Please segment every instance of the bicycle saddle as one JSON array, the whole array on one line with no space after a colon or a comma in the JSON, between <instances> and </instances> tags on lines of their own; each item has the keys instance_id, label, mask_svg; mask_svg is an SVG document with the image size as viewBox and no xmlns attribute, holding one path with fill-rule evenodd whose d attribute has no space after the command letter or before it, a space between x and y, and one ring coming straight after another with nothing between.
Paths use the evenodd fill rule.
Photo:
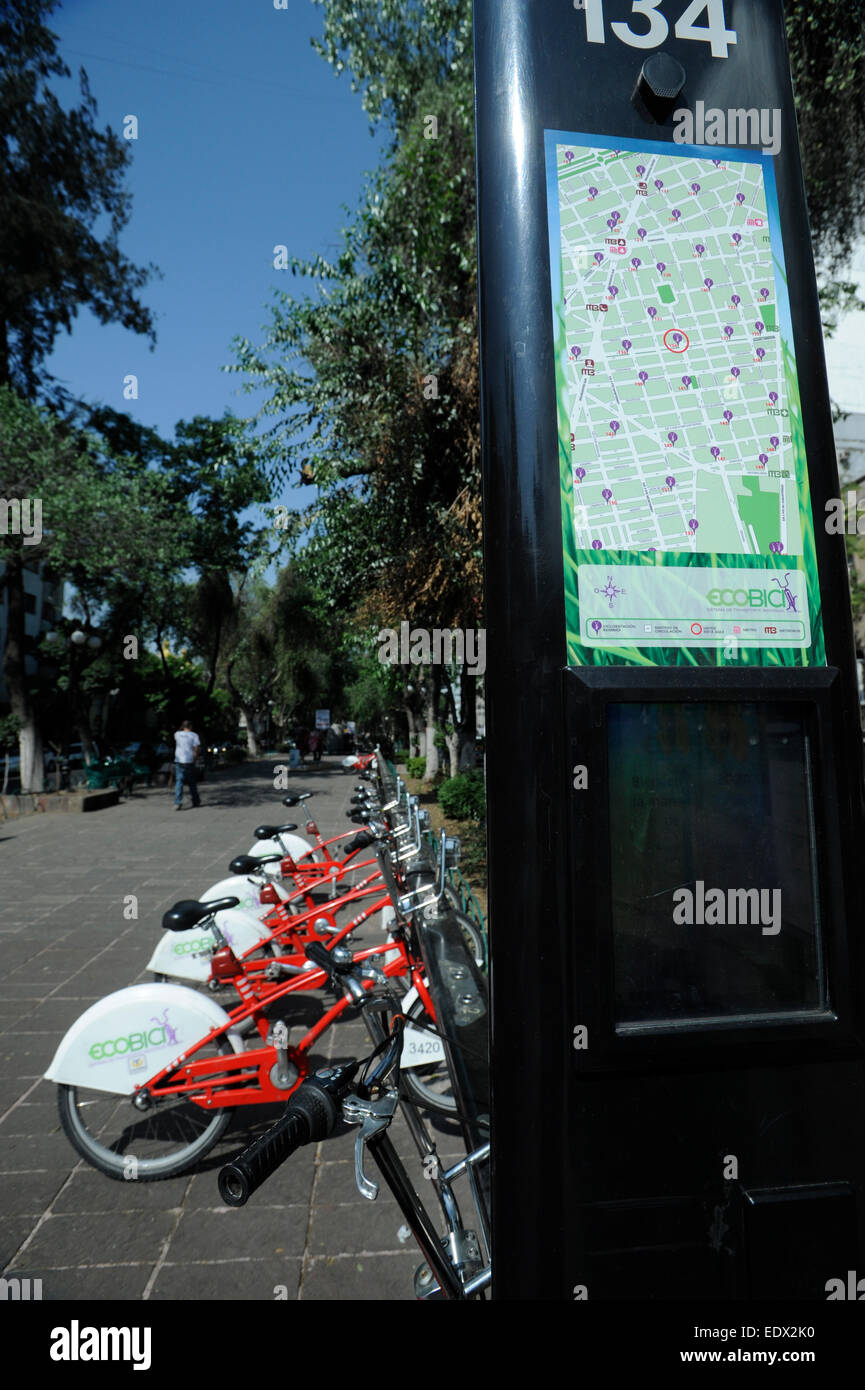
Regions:
<instances>
[{"instance_id":1,"label":"bicycle saddle","mask_svg":"<svg viewBox=\"0 0 865 1390\"><path fill-rule=\"evenodd\" d=\"M311 797L314 794L310 792L305 792L300 794L291 794L283 798L283 804L288 807L293 807Z\"/></svg>"},{"instance_id":2,"label":"bicycle saddle","mask_svg":"<svg viewBox=\"0 0 865 1390\"><path fill-rule=\"evenodd\" d=\"M236 856L229 864L229 873L236 875L247 875L260 872L262 867L274 861L280 861L284 857L279 853L273 853L258 857L247 855Z\"/></svg>"},{"instance_id":3,"label":"bicycle saddle","mask_svg":"<svg viewBox=\"0 0 865 1390\"><path fill-rule=\"evenodd\" d=\"M254 835L256 839L270 839L279 834L292 832L297 829L297 823L288 823L281 825L266 824L258 827L254 830Z\"/></svg>"},{"instance_id":4,"label":"bicycle saddle","mask_svg":"<svg viewBox=\"0 0 865 1390\"><path fill-rule=\"evenodd\" d=\"M240 900L234 896L227 897L206 902L195 900L180 900L162 916L162 928L174 931L186 930L196 925L205 918L219 911L237 906Z\"/></svg>"}]
</instances>

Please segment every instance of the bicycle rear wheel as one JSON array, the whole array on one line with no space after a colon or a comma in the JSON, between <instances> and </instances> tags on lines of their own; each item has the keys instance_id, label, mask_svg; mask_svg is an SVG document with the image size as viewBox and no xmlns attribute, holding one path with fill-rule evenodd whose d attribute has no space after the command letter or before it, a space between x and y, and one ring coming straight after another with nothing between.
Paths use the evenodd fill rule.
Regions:
<instances>
[{"instance_id":1,"label":"bicycle rear wheel","mask_svg":"<svg viewBox=\"0 0 865 1390\"><path fill-rule=\"evenodd\" d=\"M61 1124L73 1147L91 1165L113 1179L148 1182L176 1176L186 1171L211 1150L230 1124L234 1109L205 1110L185 1096L177 1096L154 1102L151 1109L142 1112L133 1105L131 1097L62 1084L58 1086L58 1106ZM223 1037L194 1055L200 1060L233 1052L231 1044Z\"/></svg>"}]
</instances>

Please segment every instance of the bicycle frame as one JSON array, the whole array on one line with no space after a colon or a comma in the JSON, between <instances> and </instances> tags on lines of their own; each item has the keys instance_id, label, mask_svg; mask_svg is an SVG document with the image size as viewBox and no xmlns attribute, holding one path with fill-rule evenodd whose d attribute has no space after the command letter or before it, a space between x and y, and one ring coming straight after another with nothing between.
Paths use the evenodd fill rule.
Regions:
<instances>
[{"instance_id":1,"label":"bicycle frame","mask_svg":"<svg viewBox=\"0 0 865 1390\"><path fill-rule=\"evenodd\" d=\"M133 1105L139 1095L159 1099L182 1094L204 1109L210 1109L284 1101L303 1082L309 1070L305 1055L330 1025L355 1003L345 995L326 1012L295 1046L284 1049L299 1075L289 1088L276 1086L270 1076L279 1060L276 1047L266 1041L271 1026L264 1016L264 1008L289 995L326 984L328 978L323 970L315 970L268 989L261 989L257 980L241 972L232 980L243 1002L229 1013L228 1022L214 1028L133 1092ZM355 954L355 962L396 952L396 958L383 966L381 973L387 979L406 976L421 998L431 1020L435 1022L435 1009L425 981L423 966L413 958L403 937L382 946L369 947ZM252 1019L266 1045L256 1051L237 1053L211 1059L192 1060L198 1051L231 1032L247 1019ZM364 981L363 988L373 990L375 980Z\"/></svg>"}]
</instances>

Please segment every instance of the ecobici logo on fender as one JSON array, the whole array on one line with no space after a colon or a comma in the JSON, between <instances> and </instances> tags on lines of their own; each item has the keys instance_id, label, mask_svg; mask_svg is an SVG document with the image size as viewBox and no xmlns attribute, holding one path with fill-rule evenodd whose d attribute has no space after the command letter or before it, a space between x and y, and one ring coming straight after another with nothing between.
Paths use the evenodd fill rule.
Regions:
<instances>
[{"instance_id":1,"label":"ecobici logo on fender","mask_svg":"<svg viewBox=\"0 0 865 1390\"><path fill-rule=\"evenodd\" d=\"M158 1048L168 1044L175 1045L178 1041L178 1033L167 1021L168 1008L163 1011L162 1019L152 1015L150 1020L156 1027L133 1032L127 1035L93 1043L87 1051L94 1062L102 1061L152 1048Z\"/></svg>"}]
</instances>

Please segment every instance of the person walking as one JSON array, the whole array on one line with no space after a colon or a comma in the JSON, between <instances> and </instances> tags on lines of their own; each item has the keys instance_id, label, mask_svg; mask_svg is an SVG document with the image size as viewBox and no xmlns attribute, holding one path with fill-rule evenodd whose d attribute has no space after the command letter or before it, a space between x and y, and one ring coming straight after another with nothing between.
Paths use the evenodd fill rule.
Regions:
<instances>
[{"instance_id":1,"label":"person walking","mask_svg":"<svg viewBox=\"0 0 865 1390\"><path fill-rule=\"evenodd\" d=\"M191 721L185 720L179 730L175 732L175 810L182 810L184 784L189 786L193 809L201 805L198 791L196 765L200 748L200 741L197 734L193 731Z\"/></svg>"},{"instance_id":2,"label":"person walking","mask_svg":"<svg viewBox=\"0 0 865 1390\"><path fill-rule=\"evenodd\" d=\"M312 730L309 735L308 746L313 755L314 762L318 763L321 759L321 736L317 730Z\"/></svg>"}]
</instances>

